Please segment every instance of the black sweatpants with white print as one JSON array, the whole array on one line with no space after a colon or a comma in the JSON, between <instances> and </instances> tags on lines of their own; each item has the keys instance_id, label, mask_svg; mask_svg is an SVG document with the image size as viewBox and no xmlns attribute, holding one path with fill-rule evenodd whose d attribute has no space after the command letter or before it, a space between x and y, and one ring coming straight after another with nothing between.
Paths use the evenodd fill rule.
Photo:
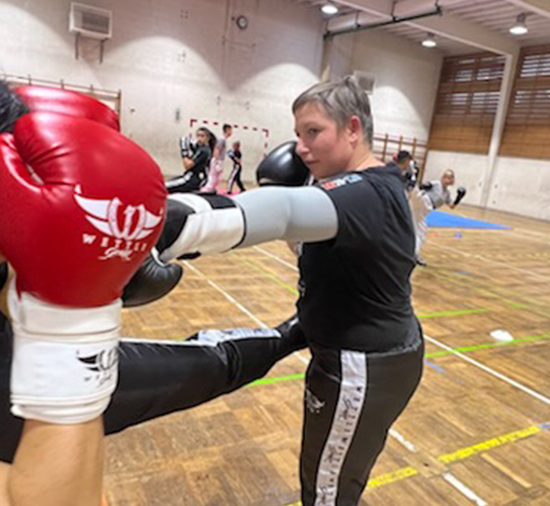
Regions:
<instances>
[{"instance_id":1,"label":"black sweatpants with white print","mask_svg":"<svg viewBox=\"0 0 550 506\"><path fill-rule=\"evenodd\" d=\"M178 193L196 192L203 186L206 179L206 175L201 173L198 174L189 169L182 175L167 181L164 183L169 194Z\"/></svg>"},{"instance_id":2,"label":"black sweatpants with white print","mask_svg":"<svg viewBox=\"0 0 550 506\"><path fill-rule=\"evenodd\" d=\"M303 506L354 506L358 504L372 469L385 444L389 429L407 405L418 385L422 374L424 349L423 342L419 339L416 343L397 353L380 354L346 350L330 349L311 344L312 359L307 371L304 405L304 421L300 468Z\"/></svg>"}]
</instances>

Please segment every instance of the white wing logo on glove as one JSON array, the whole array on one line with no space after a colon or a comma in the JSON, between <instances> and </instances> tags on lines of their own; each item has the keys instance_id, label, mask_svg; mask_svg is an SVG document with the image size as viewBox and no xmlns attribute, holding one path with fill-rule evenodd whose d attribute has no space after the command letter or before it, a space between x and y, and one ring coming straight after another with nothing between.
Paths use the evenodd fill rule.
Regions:
<instances>
[{"instance_id":1,"label":"white wing logo on glove","mask_svg":"<svg viewBox=\"0 0 550 506\"><path fill-rule=\"evenodd\" d=\"M78 204L86 214L86 219L97 229L101 232L109 236L127 241L137 241L145 238L151 234L160 222L162 218L146 210L144 205L135 206L127 205L122 212L124 216L124 224L121 229L118 218L122 201L117 197L111 200L93 199L82 197L80 185L75 188L75 199ZM136 213L138 213L137 219L133 219ZM131 226L135 220L135 226Z\"/></svg>"}]
</instances>

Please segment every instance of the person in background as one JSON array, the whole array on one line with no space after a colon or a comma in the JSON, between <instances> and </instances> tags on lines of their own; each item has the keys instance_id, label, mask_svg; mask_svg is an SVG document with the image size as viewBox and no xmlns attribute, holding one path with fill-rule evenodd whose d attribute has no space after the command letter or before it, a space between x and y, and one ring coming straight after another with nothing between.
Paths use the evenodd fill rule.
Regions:
<instances>
[{"instance_id":1,"label":"person in background","mask_svg":"<svg viewBox=\"0 0 550 506\"><path fill-rule=\"evenodd\" d=\"M416 258L416 263L421 266L426 266L427 264L420 254L422 247L426 240L428 230L427 217L430 212L441 207L446 204L453 210L459 204L466 194L466 190L463 186L458 188L453 202L449 188L455 184L455 175L453 170L447 169L442 174L440 180L433 181L420 184L418 194L411 206L413 213L414 222L416 237L415 254Z\"/></svg>"},{"instance_id":2,"label":"person in background","mask_svg":"<svg viewBox=\"0 0 550 506\"><path fill-rule=\"evenodd\" d=\"M401 172L403 181L405 188L408 193L412 192L416 185L419 171L410 152L405 150L401 150L393 157L393 161L391 163L399 168Z\"/></svg>"},{"instance_id":3,"label":"person in background","mask_svg":"<svg viewBox=\"0 0 550 506\"><path fill-rule=\"evenodd\" d=\"M207 127L199 127L196 133L197 142L193 142L189 137L182 138L180 145L184 169L183 175L172 179L166 182L166 188L170 194L175 193L194 192L199 191L207 179L207 174L213 151L216 145L216 137Z\"/></svg>"},{"instance_id":4,"label":"person in background","mask_svg":"<svg viewBox=\"0 0 550 506\"><path fill-rule=\"evenodd\" d=\"M233 167L230 175L228 180L227 193L230 194L232 193L233 184L236 183L242 193L247 190L241 180L242 164L242 155L240 149L240 141L235 141L232 146L232 150L228 151L228 156L233 162Z\"/></svg>"},{"instance_id":5,"label":"person in background","mask_svg":"<svg viewBox=\"0 0 550 506\"><path fill-rule=\"evenodd\" d=\"M202 190L202 192L209 193L216 193L218 184L220 182L223 171L223 163L224 163L227 150L227 139L233 134L233 127L227 123L223 125L223 136L217 140L210 165L207 181Z\"/></svg>"}]
</instances>

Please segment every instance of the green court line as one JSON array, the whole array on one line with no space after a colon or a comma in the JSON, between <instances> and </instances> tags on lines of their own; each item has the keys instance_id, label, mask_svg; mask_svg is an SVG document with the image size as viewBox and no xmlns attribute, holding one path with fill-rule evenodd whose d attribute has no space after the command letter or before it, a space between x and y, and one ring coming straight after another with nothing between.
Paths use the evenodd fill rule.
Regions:
<instances>
[{"instance_id":1,"label":"green court line","mask_svg":"<svg viewBox=\"0 0 550 506\"><path fill-rule=\"evenodd\" d=\"M433 358L453 354L454 352L467 353L484 349L488 349L502 346L517 345L527 342L531 342L550 338L550 334L539 336L529 336L522 338L514 339L513 341L482 344L454 348L450 350L441 350L431 353L426 354L424 358ZM476 309L468 309L440 312L435 312L416 315L420 319L428 319L452 316L461 316L475 314L482 314L492 311L484 308L478 308ZM280 280L277 276L267 269L251 261L244 260L248 265L268 276L278 284L294 294L299 295L298 291L286 283ZM265 384L272 384L277 382L292 381L304 378L305 374L293 374L284 376L260 379L250 384L250 386L255 386ZM477 290L487 292L496 298L506 302L511 308L518 309L528 309L527 305L513 301L497 294L494 294L478 287ZM463 283L457 282L460 286Z\"/></svg>"},{"instance_id":2,"label":"green court line","mask_svg":"<svg viewBox=\"0 0 550 506\"><path fill-rule=\"evenodd\" d=\"M256 270L261 272L267 275L274 281L278 284L286 289L298 297L299 293L298 290L284 282L270 271L248 260L243 260L243 262L247 264Z\"/></svg>"},{"instance_id":3,"label":"green court line","mask_svg":"<svg viewBox=\"0 0 550 506\"><path fill-rule=\"evenodd\" d=\"M251 383L249 386L255 386L276 383L276 382L293 381L305 378L305 373L299 373L297 374L293 374L275 377L270 377L257 380Z\"/></svg>"},{"instance_id":4,"label":"green court line","mask_svg":"<svg viewBox=\"0 0 550 506\"><path fill-rule=\"evenodd\" d=\"M444 279L445 282L452 283L462 288L465 288L476 291L486 297L498 300L505 304L508 308L518 310L528 310L536 314L542 314L532 306L538 305L536 301L529 299L525 302L526 297L520 296L514 293L512 298L502 295L485 288L478 286L470 279L465 279L464 275L456 272L444 272L436 267L432 272L437 276ZM520 302L515 301L519 298Z\"/></svg>"},{"instance_id":5,"label":"green court line","mask_svg":"<svg viewBox=\"0 0 550 506\"><path fill-rule=\"evenodd\" d=\"M419 319L427 319L448 316L457 316L484 313L491 311L488 309L478 308L480 309L469 309L441 312L436 312L417 315ZM299 295L298 291L283 281L269 270L249 260L244 260L242 261L256 270L265 274L278 284L286 289L295 295Z\"/></svg>"},{"instance_id":6,"label":"green court line","mask_svg":"<svg viewBox=\"0 0 550 506\"><path fill-rule=\"evenodd\" d=\"M453 352L467 353L479 350L504 346L517 345L528 342L533 342L545 339L550 339L550 334L544 334L546 335L534 336L527 336L523 338L518 338L508 342L503 342L482 344L463 347L459 347L448 350L442 350L425 354L425 358L430 358L443 356L453 354ZM261 379L251 383L249 386L256 386L266 384L271 384L279 382L293 381L305 378L305 373L300 373L298 374L293 374L276 377L272 377Z\"/></svg>"},{"instance_id":7,"label":"green court line","mask_svg":"<svg viewBox=\"0 0 550 506\"><path fill-rule=\"evenodd\" d=\"M489 309L477 308L479 309L468 309L451 311L443 312L436 312L416 315L420 319L426 319L442 317L447 316L457 316L475 314L491 312Z\"/></svg>"},{"instance_id":8,"label":"green court line","mask_svg":"<svg viewBox=\"0 0 550 506\"><path fill-rule=\"evenodd\" d=\"M455 352L466 353L479 350L505 346L518 345L527 342L532 342L545 339L550 339L550 333L545 335L537 336L527 336L523 338L518 338L511 341L503 342L499 342L475 345L454 348L450 350L442 350L431 353L425 355L426 358L430 358L443 356L451 354Z\"/></svg>"}]
</instances>

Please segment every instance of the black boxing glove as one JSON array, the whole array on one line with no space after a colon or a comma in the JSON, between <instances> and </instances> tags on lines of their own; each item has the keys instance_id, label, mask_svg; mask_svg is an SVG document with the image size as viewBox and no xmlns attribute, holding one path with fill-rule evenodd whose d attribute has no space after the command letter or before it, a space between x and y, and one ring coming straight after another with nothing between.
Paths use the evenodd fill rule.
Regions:
<instances>
[{"instance_id":1,"label":"black boxing glove","mask_svg":"<svg viewBox=\"0 0 550 506\"><path fill-rule=\"evenodd\" d=\"M465 188L463 187L459 187L457 190L457 194L455 199L453 203L453 206L455 206L459 204L466 194L467 192Z\"/></svg>"},{"instance_id":2,"label":"black boxing glove","mask_svg":"<svg viewBox=\"0 0 550 506\"><path fill-rule=\"evenodd\" d=\"M182 278L183 272L183 267L178 264L164 264L158 258L158 253L153 249L151 253L142 264L125 287L122 295L123 307L135 307L151 303L163 297L173 290Z\"/></svg>"},{"instance_id":3,"label":"black boxing glove","mask_svg":"<svg viewBox=\"0 0 550 506\"><path fill-rule=\"evenodd\" d=\"M430 182L420 183L419 188L421 190L430 190L433 186L434 185Z\"/></svg>"},{"instance_id":4,"label":"black boxing glove","mask_svg":"<svg viewBox=\"0 0 550 506\"><path fill-rule=\"evenodd\" d=\"M256 172L256 177L257 181L260 186L303 186L308 182L310 175L310 171L296 152L296 141L290 141L279 146L270 152L259 165Z\"/></svg>"}]
</instances>

